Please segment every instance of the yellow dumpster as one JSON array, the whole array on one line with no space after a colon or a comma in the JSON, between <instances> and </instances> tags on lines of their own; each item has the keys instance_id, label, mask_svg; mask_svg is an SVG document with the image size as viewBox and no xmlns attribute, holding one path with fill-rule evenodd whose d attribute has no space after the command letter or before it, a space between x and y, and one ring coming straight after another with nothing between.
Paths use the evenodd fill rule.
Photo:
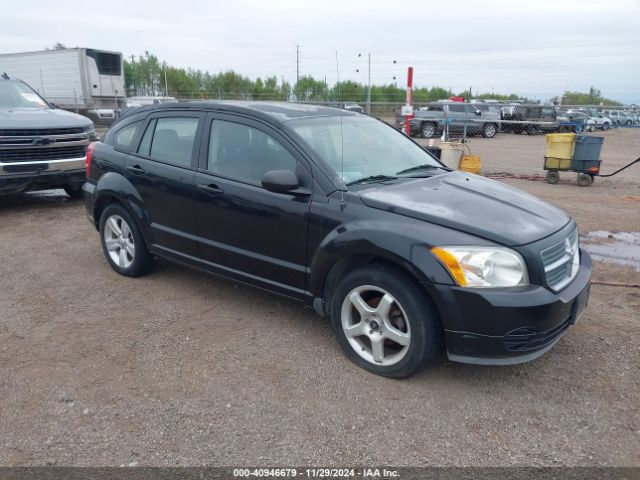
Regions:
<instances>
[{"instance_id":1,"label":"yellow dumpster","mask_svg":"<svg viewBox=\"0 0 640 480\"><path fill-rule=\"evenodd\" d=\"M545 160L544 167L545 170L569 170L571 167L571 162L572 162L571 158L561 158L545 156Z\"/></svg>"},{"instance_id":2,"label":"yellow dumpster","mask_svg":"<svg viewBox=\"0 0 640 480\"><path fill-rule=\"evenodd\" d=\"M549 157L559 159L571 159L573 155L573 151L576 139L576 133L565 133L563 134L546 134L547 151L545 157Z\"/></svg>"}]
</instances>

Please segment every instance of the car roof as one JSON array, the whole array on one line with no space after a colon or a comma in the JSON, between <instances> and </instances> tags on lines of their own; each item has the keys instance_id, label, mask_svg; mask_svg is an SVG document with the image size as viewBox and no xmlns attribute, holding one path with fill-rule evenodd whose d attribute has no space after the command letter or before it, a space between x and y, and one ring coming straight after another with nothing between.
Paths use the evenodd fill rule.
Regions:
<instances>
[{"instance_id":1,"label":"car roof","mask_svg":"<svg viewBox=\"0 0 640 480\"><path fill-rule=\"evenodd\" d=\"M135 114L146 112L150 113L158 111L185 109L218 111L245 114L261 118L265 120L277 123L283 123L294 119L335 116L353 116L358 114L341 109L317 105L285 102L238 101L215 100L217 101L186 101L156 104L134 108L130 111L126 111L122 118Z\"/></svg>"}]
</instances>

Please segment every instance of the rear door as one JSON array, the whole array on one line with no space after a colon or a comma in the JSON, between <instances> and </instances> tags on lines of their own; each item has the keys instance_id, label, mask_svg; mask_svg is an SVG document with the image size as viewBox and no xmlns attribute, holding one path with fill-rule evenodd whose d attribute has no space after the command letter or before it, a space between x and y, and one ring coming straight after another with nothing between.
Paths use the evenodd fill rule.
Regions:
<instances>
[{"instance_id":1,"label":"rear door","mask_svg":"<svg viewBox=\"0 0 640 480\"><path fill-rule=\"evenodd\" d=\"M302 186L312 191L311 167L296 147L278 132L262 122L219 112L208 117L203 135L200 168L196 175L196 202L195 206L201 258L208 262L209 268L296 298L301 298L305 290L307 227L311 196L303 196L286 193L275 193L262 188L261 181L263 175L269 170L291 170L295 172Z\"/></svg>"},{"instance_id":2,"label":"rear door","mask_svg":"<svg viewBox=\"0 0 640 480\"><path fill-rule=\"evenodd\" d=\"M196 232L194 213L194 181L200 144L197 140L203 127L204 113L188 111L171 111L152 114L148 119L137 151L128 156L125 162L125 176L134 187L140 197L132 201L139 203L139 207L146 217L145 225L151 242L150 248L159 253L176 257L183 260L188 256L197 256L197 244L194 238Z\"/></svg>"}]
</instances>

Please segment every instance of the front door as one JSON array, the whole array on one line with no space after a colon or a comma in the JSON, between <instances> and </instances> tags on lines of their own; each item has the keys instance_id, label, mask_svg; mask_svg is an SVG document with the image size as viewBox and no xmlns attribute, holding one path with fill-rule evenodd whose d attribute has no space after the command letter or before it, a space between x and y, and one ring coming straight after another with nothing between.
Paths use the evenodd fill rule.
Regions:
<instances>
[{"instance_id":1,"label":"front door","mask_svg":"<svg viewBox=\"0 0 640 480\"><path fill-rule=\"evenodd\" d=\"M301 299L305 290L306 252L308 215L311 197L268 191L262 187L261 180L265 173L272 170L290 170L295 172L302 186L311 189L310 167L294 146L275 130L259 122L227 114L208 117L204 131L199 168L195 176L196 192L195 205L200 254L212 270Z\"/></svg>"}]
</instances>

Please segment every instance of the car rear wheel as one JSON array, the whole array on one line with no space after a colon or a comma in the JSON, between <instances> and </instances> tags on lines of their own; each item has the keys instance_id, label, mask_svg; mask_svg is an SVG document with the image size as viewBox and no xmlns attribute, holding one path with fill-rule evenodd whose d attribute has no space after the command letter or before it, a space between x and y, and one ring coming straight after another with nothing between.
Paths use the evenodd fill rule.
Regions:
<instances>
[{"instance_id":1,"label":"car rear wheel","mask_svg":"<svg viewBox=\"0 0 640 480\"><path fill-rule=\"evenodd\" d=\"M384 376L398 378L406 377L415 373L438 355L441 347L441 327L422 293L411 279L404 274L387 265L372 265L351 272L339 284L332 298L331 311L331 323L341 348L354 363L373 373Z\"/></svg>"},{"instance_id":2,"label":"car rear wheel","mask_svg":"<svg viewBox=\"0 0 640 480\"><path fill-rule=\"evenodd\" d=\"M422 124L421 129L422 136L425 138L433 138L436 134L437 130L435 124L434 124L430 122L426 122Z\"/></svg>"},{"instance_id":3,"label":"car rear wheel","mask_svg":"<svg viewBox=\"0 0 640 480\"><path fill-rule=\"evenodd\" d=\"M608 130L610 127L611 126L609 122L604 122L602 126L602 130Z\"/></svg>"},{"instance_id":4,"label":"car rear wheel","mask_svg":"<svg viewBox=\"0 0 640 480\"><path fill-rule=\"evenodd\" d=\"M113 269L120 274L134 277L144 275L151 269L153 261L151 254L147 250L144 240L135 222L129 213L121 205L113 204L106 207L100 218L100 230L101 243L105 257Z\"/></svg>"},{"instance_id":5,"label":"car rear wheel","mask_svg":"<svg viewBox=\"0 0 640 480\"><path fill-rule=\"evenodd\" d=\"M484 124L482 128L482 133L485 138L491 138L495 137L497 132L497 128L495 124L491 123L487 123L489 124Z\"/></svg>"}]
</instances>

